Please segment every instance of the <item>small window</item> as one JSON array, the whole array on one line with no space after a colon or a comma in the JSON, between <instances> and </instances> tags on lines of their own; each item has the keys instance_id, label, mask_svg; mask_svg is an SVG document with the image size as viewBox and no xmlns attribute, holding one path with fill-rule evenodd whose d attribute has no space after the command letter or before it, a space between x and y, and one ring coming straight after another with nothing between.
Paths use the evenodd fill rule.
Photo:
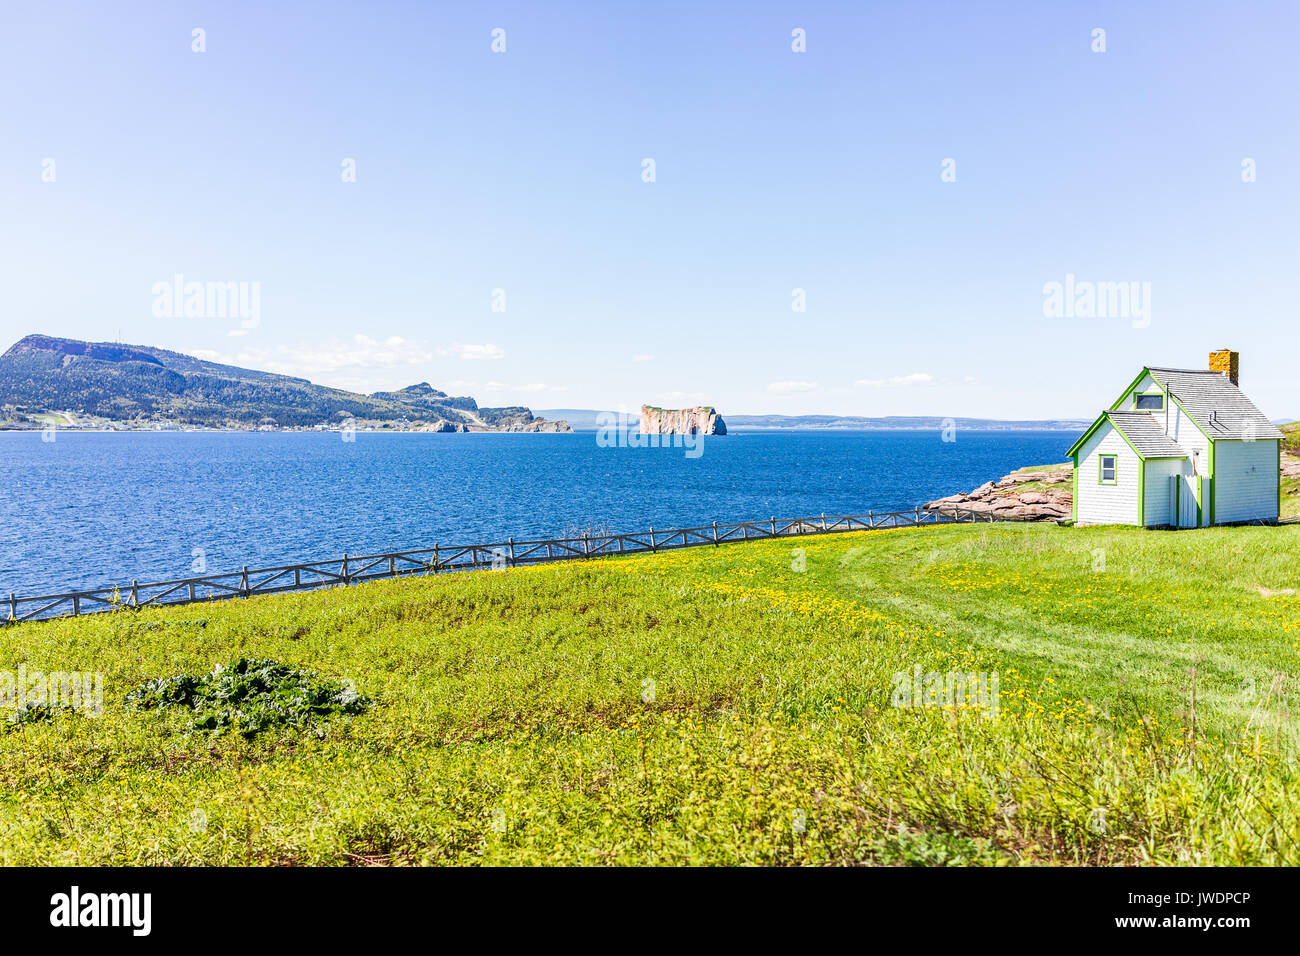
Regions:
<instances>
[{"instance_id":1,"label":"small window","mask_svg":"<svg viewBox=\"0 0 1300 956\"><path fill-rule=\"evenodd\" d=\"M1100 472L1099 479L1099 483L1104 484L1115 484L1117 471L1117 456L1113 455L1102 455L1099 459L1099 466Z\"/></svg>"},{"instance_id":2,"label":"small window","mask_svg":"<svg viewBox=\"0 0 1300 956\"><path fill-rule=\"evenodd\" d=\"M1165 406L1164 403L1164 393L1160 392L1146 393L1135 394L1134 399L1134 406L1135 410L1146 411L1163 411Z\"/></svg>"}]
</instances>

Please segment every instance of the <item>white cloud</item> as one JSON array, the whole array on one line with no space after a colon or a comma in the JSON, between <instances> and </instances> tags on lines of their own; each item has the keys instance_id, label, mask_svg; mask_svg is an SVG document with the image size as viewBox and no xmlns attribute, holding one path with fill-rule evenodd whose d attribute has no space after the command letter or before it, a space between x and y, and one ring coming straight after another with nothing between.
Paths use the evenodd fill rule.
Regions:
<instances>
[{"instance_id":1,"label":"white cloud","mask_svg":"<svg viewBox=\"0 0 1300 956\"><path fill-rule=\"evenodd\" d=\"M651 400L651 404L661 405L663 407L691 407L702 404L705 397L704 393L679 391L669 391L656 394Z\"/></svg>"},{"instance_id":2,"label":"white cloud","mask_svg":"<svg viewBox=\"0 0 1300 956\"><path fill-rule=\"evenodd\" d=\"M913 373L906 375L897 375L887 379L861 379L855 383L857 387L874 388L903 387L917 385L924 385L933 383L933 377L925 373Z\"/></svg>"},{"instance_id":3,"label":"white cloud","mask_svg":"<svg viewBox=\"0 0 1300 956\"><path fill-rule=\"evenodd\" d=\"M641 353L632 355L632 362L646 362L654 360L655 356L651 354Z\"/></svg>"},{"instance_id":4,"label":"white cloud","mask_svg":"<svg viewBox=\"0 0 1300 956\"><path fill-rule=\"evenodd\" d=\"M399 336L392 336L380 341L359 333L348 340L335 340L303 345L283 345L272 348L244 348L232 357L210 350L191 350L189 354L201 359L298 377L332 376L341 370L390 369L429 363L435 357L428 349Z\"/></svg>"},{"instance_id":5,"label":"white cloud","mask_svg":"<svg viewBox=\"0 0 1300 956\"><path fill-rule=\"evenodd\" d=\"M818 387L818 383L814 382L798 381L779 381L771 383L767 386L767 391L778 393L789 393L808 392L814 390Z\"/></svg>"},{"instance_id":6,"label":"white cloud","mask_svg":"<svg viewBox=\"0 0 1300 956\"><path fill-rule=\"evenodd\" d=\"M569 387L537 383L514 384L497 381L482 382L461 380L456 380L443 383L437 387L451 394L474 395L480 393L526 393L559 392L567 391Z\"/></svg>"},{"instance_id":7,"label":"white cloud","mask_svg":"<svg viewBox=\"0 0 1300 956\"><path fill-rule=\"evenodd\" d=\"M236 358L235 364L258 367L264 370L306 377L322 374L329 374L345 369L391 369L403 366L426 364L435 357L427 349L399 336L387 337L382 342L359 333L350 340L337 340L308 345L280 346L273 349L243 349Z\"/></svg>"},{"instance_id":8,"label":"white cloud","mask_svg":"<svg viewBox=\"0 0 1300 956\"><path fill-rule=\"evenodd\" d=\"M495 360L504 358L505 354L503 350L494 344L462 344L456 343L447 348L440 349L438 354L442 356L452 356L465 360Z\"/></svg>"},{"instance_id":9,"label":"white cloud","mask_svg":"<svg viewBox=\"0 0 1300 956\"><path fill-rule=\"evenodd\" d=\"M485 384L483 390L489 392L504 392L527 393L550 392L561 392L567 390L567 386L554 386L542 383L532 383L516 385L493 381Z\"/></svg>"}]
</instances>

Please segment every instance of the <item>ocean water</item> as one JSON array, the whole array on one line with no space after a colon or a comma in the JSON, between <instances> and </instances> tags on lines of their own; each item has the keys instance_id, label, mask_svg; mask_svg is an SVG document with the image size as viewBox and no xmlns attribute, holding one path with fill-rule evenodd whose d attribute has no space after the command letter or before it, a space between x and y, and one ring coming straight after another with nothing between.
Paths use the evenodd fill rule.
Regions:
<instances>
[{"instance_id":1,"label":"ocean water","mask_svg":"<svg viewBox=\"0 0 1300 956\"><path fill-rule=\"evenodd\" d=\"M675 528L741 520L907 510L934 498L972 488L1022 466L1059 462L1075 436L1061 432L959 432L954 442L942 442L937 432L869 431L846 432L764 431L705 438L699 457L688 457L683 448L600 448L594 431L564 435L359 433L348 443L337 433L58 433L47 443L38 432L0 432L0 596L41 594L191 576L201 562L209 573L394 550L556 536L568 528L600 527L621 531Z\"/></svg>"}]
</instances>

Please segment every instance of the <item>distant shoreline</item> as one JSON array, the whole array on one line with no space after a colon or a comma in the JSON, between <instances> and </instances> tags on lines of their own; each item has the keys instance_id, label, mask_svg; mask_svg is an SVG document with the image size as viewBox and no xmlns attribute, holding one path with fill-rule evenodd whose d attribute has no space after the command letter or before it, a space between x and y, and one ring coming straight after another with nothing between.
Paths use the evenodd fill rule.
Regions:
<instances>
[{"instance_id":1,"label":"distant shoreline","mask_svg":"<svg viewBox=\"0 0 1300 956\"><path fill-rule=\"evenodd\" d=\"M305 428L248 429L198 428L87 428L72 426L56 426L54 430L59 433L140 435L188 434L299 434L342 435L342 429L320 430ZM803 425L757 426L731 426L727 434L703 436L710 438L723 438L744 434L781 433L785 432L810 433L822 432L829 433L917 433L939 431L938 426L823 426ZM356 429L355 434L378 435L527 435L596 434L600 429L593 427L576 427L567 432L480 430L461 432L439 432L430 430L386 428ZM1038 433L1049 432L1067 434L1076 433L1084 429L1059 426L1016 426L971 425L957 427L958 432L1003 433ZM0 433L21 433L38 434L46 431L45 427L0 426Z\"/></svg>"}]
</instances>

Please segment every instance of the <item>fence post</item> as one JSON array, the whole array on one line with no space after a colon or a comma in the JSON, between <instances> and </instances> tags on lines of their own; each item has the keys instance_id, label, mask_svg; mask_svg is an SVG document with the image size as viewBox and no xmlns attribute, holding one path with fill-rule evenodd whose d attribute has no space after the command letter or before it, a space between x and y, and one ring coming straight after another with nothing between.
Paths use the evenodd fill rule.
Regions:
<instances>
[{"instance_id":1,"label":"fence post","mask_svg":"<svg viewBox=\"0 0 1300 956\"><path fill-rule=\"evenodd\" d=\"M396 576L396 572L395 557L390 554L389 561L389 572L390 576Z\"/></svg>"},{"instance_id":2,"label":"fence post","mask_svg":"<svg viewBox=\"0 0 1300 956\"><path fill-rule=\"evenodd\" d=\"M192 604L196 600L196 596L195 585L193 581L190 581L188 587L189 600Z\"/></svg>"},{"instance_id":3,"label":"fence post","mask_svg":"<svg viewBox=\"0 0 1300 956\"><path fill-rule=\"evenodd\" d=\"M349 567L348 554L344 553L342 557L342 563L341 567L342 577L345 584L349 582Z\"/></svg>"},{"instance_id":4,"label":"fence post","mask_svg":"<svg viewBox=\"0 0 1300 956\"><path fill-rule=\"evenodd\" d=\"M131 598L132 604L138 611L139 605L139 600L138 583L136 579L132 579L132 596Z\"/></svg>"},{"instance_id":5,"label":"fence post","mask_svg":"<svg viewBox=\"0 0 1300 956\"><path fill-rule=\"evenodd\" d=\"M585 531L583 533L583 556L588 557L590 553L589 542L589 533Z\"/></svg>"},{"instance_id":6,"label":"fence post","mask_svg":"<svg viewBox=\"0 0 1300 956\"><path fill-rule=\"evenodd\" d=\"M770 519L771 523L771 532L773 536L776 536L776 530L775 517L772 515Z\"/></svg>"},{"instance_id":7,"label":"fence post","mask_svg":"<svg viewBox=\"0 0 1300 956\"><path fill-rule=\"evenodd\" d=\"M12 591L9 596L10 610L10 615L9 620L13 621L17 621L17 600L15 595Z\"/></svg>"},{"instance_id":8,"label":"fence post","mask_svg":"<svg viewBox=\"0 0 1300 956\"><path fill-rule=\"evenodd\" d=\"M435 543L432 570L436 574L439 566L439 547L438 543Z\"/></svg>"},{"instance_id":9,"label":"fence post","mask_svg":"<svg viewBox=\"0 0 1300 956\"><path fill-rule=\"evenodd\" d=\"M717 522L715 519L713 522L713 542L716 548L718 544L718 531Z\"/></svg>"},{"instance_id":10,"label":"fence post","mask_svg":"<svg viewBox=\"0 0 1300 956\"><path fill-rule=\"evenodd\" d=\"M515 563L515 549L513 537L508 538L509 552L509 563L512 567Z\"/></svg>"},{"instance_id":11,"label":"fence post","mask_svg":"<svg viewBox=\"0 0 1300 956\"><path fill-rule=\"evenodd\" d=\"M73 594L73 608L74 616L79 616L80 612L80 603L78 594Z\"/></svg>"},{"instance_id":12,"label":"fence post","mask_svg":"<svg viewBox=\"0 0 1300 956\"><path fill-rule=\"evenodd\" d=\"M655 532L653 526L649 530L651 549L653 553L657 551L655 540Z\"/></svg>"},{"instance_id":13,"label":"fence post","mask_svg":"<svg viewBox=\"0 0 1300 956\"><path fill-rule=\"evenodd\" d=\"M246 565L242 566L240 588L241 596L247 598L249 595L248 572Z\"/></svg>"},{"instance_id":14,"label":"fence post","mask_svg":"<svg viewBox=\"0 0 1300 956\"><path fill-rule=\"evenodd\" d=\"M874 528L874 517L873 513L869 509L868 516L868 528Z\"/></svg>"},{"instance_id":15,"label":"fence post","mask_svg":"<svg viewBox=\"0 0 1300 956\"><path fill-rule=\"evenodd\" d=\"M821 514L821 528L824 532L826 529L826 517L824 511Z\"/></svg>"}]
</instances>

